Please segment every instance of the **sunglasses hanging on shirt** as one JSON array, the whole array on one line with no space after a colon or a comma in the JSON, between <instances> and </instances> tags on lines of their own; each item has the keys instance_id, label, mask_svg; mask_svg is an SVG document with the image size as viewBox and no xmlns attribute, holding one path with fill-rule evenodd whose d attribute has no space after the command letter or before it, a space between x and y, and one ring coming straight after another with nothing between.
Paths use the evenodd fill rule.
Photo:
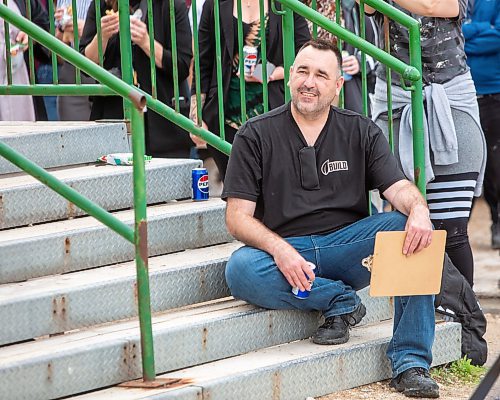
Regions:
<instances>
[{"instance_id":1,"label":"sunglasses hanging on shirt","mask_svg":"<svg viewBox=\"0 0 500 400\"><path fill-rule=\"evenodd\" d=\"M314 146L308 146L299 150L299 160L300 168L301 186L306 190L318 190L320 189L316 158L316 151Z\"/></svg>"}]
</instances>

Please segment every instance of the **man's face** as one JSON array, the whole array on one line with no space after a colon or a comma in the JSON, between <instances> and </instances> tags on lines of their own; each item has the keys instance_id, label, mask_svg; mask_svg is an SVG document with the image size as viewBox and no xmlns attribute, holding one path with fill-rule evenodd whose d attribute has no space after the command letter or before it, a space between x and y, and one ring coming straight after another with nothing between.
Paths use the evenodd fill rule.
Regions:
<instances>
[{"instance_id":1,"label":"man's face","mask_svg":"<svg viewBox=\"0 0 500 400\"><path fill-rule=\"evenodd\" d=\"M299 52L290 71L290 79L289 84L291 92L292 104L299 113L310 118L313 118L322 114L328 109L335 98L339 95L343 82L336 57L333 51L319 50L309 46Z\"/></svg>"}]
</instances>

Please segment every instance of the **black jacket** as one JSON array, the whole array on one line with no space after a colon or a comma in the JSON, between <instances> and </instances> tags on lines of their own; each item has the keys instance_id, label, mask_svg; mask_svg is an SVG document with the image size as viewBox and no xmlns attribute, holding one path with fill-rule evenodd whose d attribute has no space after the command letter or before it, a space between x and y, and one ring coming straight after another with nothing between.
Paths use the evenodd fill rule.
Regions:
<instances>
[{"instance_id":1,"label":"black jacket","mask_svg":"<svg viewBox=\"0 0 500 400\"><path fill-rule=\"evenodd\" d=\"M169 1L153 0L154 37L164 48L161 68L156 66L156 85L158 100L170 106L174 96L170 20ZM175 156L177 150L182 149L188 151L192 144L187 133L175 125L149 109L146 115L146 137L147 153L156 156ZM178 58L177 65L179 85L182 85L189 75L189 69L192 56L191 35L186 6L184 0L175 0L175 20ZM122 102L120 98L96 97L92 106L91 119L106 119L123 118ZM133 68L137 73L139 87L147 93L152 93L150 67L150 58L136 45L132 45ZM121 71L119 33L110 38L104 56L104 66L105 70ZM83 55L86 46L91 42L96 33L96 27L95 2L91 2L80 43L80 51ZM139 6L143 10L142 19L148 26L147 7L147 2L143 0ZM105 15L106 6L104 0L99 0L101 5L101 15Z\"/></svg>"},{"instance_id":2,"label":"black jacket","mask_svg":"<svg viewBox=\"0 0 500 400\"><path fill-rule=\"evenodd\" d=\"M207 0L204 5L199 27L199 47L201 92L207 94L202 116L211 131L215 133L219 133L218 115L217 76L215 58L215 34L214 11L214 0ZM233 24L233 0L220 0L222 78L224 99L227 95L231 78L234 52L236 45ZM267 40L267 60L277 66L283 66L283 44L282 17L272 12L271 4L269 0L269 36ZM299 50L302 45L310 39L310 33L305 19L297 14L294 14L295 42L295 52ZM284 104L284 80L269 82L268 89L270 110ZM191 93L195 93L194 86Z\"/></svg>"},{"instance_id":3,"label":"black jacket","mask_svg":"<svg viewBox=\"0 0 500 400\"><path fill-rule=\"evenodd\" d=\"M49 31L49 21L48 16L45 10L39 1L34 0L30 0L31 10L31 21L44 30ZM27 17L27 8L25 0L15 0L16 3L20 11L22 16Z\"/></svg>"}]
</instances>

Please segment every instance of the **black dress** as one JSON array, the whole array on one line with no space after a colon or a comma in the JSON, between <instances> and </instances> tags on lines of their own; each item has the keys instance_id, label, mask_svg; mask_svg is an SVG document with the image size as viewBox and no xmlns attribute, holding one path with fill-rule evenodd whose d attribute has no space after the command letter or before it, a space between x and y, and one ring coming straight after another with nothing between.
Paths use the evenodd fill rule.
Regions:
<instances>
[{"instance_id":1,"label":"black dress","mask_svg":"<svg viewBox=\"0 0 500 400\"><path fill-rule=\"evenodd\" d=\"M189 157L189 153L192 143L187 132L155 112L148 110L145 116L146 138L146 153L156 157ZM158 99L170 107L174 96L171 43L169 1L153 0L154 37L164 48L161 68L156 66L157 91ZM175 0L177 51L178 56L177 65L179 84L182 88L189 74L189 67L192 56L191 33L187 13L187 9L183 0ZM123 103L121 97L94 96L90 119L118 119L123 118ZM150 59L139 46L132 44L133 69L137 72L138 86L147 93L151 93ZM119 33L109 39L104 56L104 69L119 75L121 68L119 40ZM92 40L96 34L95 0L90 5L80 44L80 52L83 54L86 47ZM131 0L131 6L140 7L143 15L142 20L148 25L147 5L145 1L138 2ZM101 5L101 15L105 15L106 6L104 0L99 0Z\"/></svg>"}]
</instances>

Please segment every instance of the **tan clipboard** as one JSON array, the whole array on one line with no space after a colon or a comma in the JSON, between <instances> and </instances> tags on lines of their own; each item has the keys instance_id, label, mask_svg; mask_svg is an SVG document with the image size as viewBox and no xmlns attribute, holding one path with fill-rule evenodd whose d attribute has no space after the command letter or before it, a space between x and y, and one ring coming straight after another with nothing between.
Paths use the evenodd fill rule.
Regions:
<instances>
[{"instance_id":1,"label":"tan clipboard","mask_svg":"<svg viewBox=\"0 0 500 400\"><path fill-rule=\"evenodd\" d=\"M407 256L402 253L403 245L406 235L404 231L377 232L376 237L373 258L371 267L370 296L401 296L437 294L440 290L445 249L446 231L442 230L433 231L431 245L417 253Z\"/></svg>"}]
</instances>

